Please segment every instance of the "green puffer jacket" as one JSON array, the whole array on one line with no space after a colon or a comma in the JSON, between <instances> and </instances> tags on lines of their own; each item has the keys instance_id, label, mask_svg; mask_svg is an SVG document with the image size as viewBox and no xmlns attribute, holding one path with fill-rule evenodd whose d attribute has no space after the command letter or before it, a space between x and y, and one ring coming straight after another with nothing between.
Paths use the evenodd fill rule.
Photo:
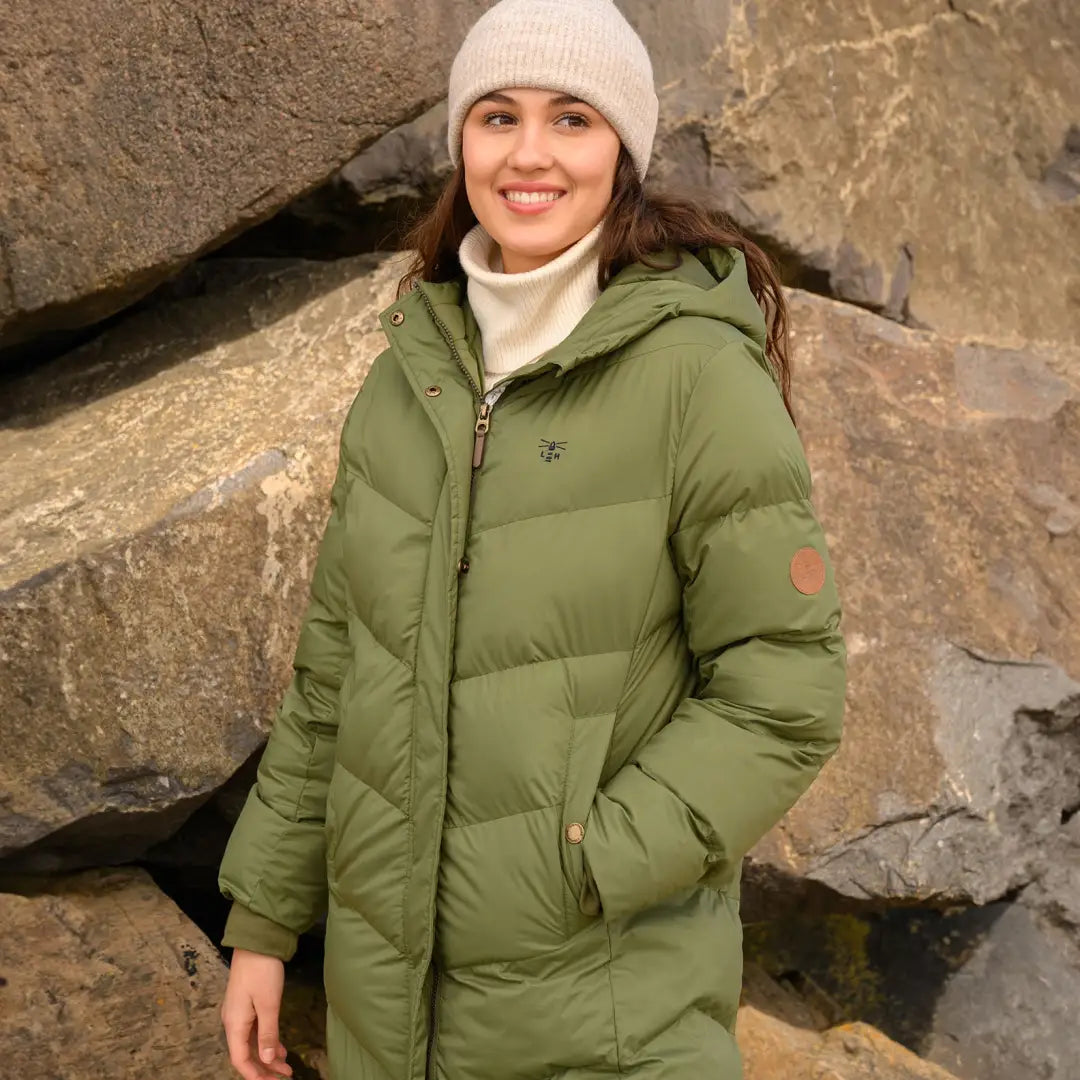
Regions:
<instances>
[{"instance_id":1,"label":"green puffer jacket","mask_svg":"<svg viewBox=\"0 0 1080 1080\"><path fill-rule=\"evenodd\" d=\"M742 1071L733 1033L741 981L740 860L806 789L839 743L846 677L839 604L801 444L763 359L765 325L736 248L683 251L679 269L623 268L564 342L482 395L480 340L461 277L413 289L380 315L390 346L377 357L342 429L339 466L290 684L220 870L220 889L235 902L224 943L289 957L299 934L327 913L325 967L330 1068L335 1080L594 1080L737 1080Z\"/></svg>"}]
</instances>

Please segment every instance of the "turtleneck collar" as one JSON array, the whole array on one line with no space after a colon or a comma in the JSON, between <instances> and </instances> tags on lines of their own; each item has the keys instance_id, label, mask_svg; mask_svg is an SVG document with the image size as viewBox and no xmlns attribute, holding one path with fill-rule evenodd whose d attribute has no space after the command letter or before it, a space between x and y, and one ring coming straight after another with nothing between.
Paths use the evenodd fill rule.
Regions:
<instances>
[{"instance_id":1,"label":"turtleneck collar","mask_svg":"<svg viewBox=\"0 0 1080 1080\"><path fill-rule=\"evenodd\" d=\"M467 276L467 298L480 330L484 365L485 392L495 382L534 360L567 337L601 293L597 284L599 238L603 225L603 220L557 257L535 270L514 274L503 272L498 246L478 222L461 241L458 254L461 265Z\"/></svg>"}]
</instances>

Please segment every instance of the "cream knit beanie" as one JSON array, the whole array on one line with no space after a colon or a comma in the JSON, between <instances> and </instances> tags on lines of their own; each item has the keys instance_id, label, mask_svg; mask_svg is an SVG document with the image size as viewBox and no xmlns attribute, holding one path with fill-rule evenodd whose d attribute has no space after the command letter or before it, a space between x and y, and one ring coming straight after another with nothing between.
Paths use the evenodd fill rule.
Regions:
<instances>
[{"instance_id":1,"label":"cream knit beanie","mask_svg":"<svg viewBox=\"0 0 1080 1080\"><path fill-rule=\"evenodd\" d=\"M448 94L448 149L453 166L459 165L464 118L477 99L494 90L515 87L534 87L571 93L597 109L614 128L633 159L639 178L644 179L650 160L659 112L650 57L642 40L610 0L500 0L476 21L459 49L450 72Z\"/></svg>"}]
</instances>

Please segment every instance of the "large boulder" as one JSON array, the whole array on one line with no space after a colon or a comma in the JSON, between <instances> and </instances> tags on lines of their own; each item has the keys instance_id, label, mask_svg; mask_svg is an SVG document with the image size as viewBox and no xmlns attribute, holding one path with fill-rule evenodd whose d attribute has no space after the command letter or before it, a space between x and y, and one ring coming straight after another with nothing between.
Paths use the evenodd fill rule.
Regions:
<instances>
[{"instance_id":1,"label":"large boulder","mask_svg":"<svg viewBox=\"0 0 1080 1080\"><path fill-rule=\"evenodd\" d=\"M1080 354L1074 349L1011 351L907 329L853 307L793 292L796 406L815 477L815 501L827 529L843 604L850 677L844 741L839 752L780 828L756 847L755 862L781 874L808 878L852 899L987 902L1037 879L1074 913L1079 844L1070 820L1080 801L1080 557Z\"/></svg>"},{"instance_id":2,"label":"large boulder","mask_svg":"<svg viewBox=\"0 0 1080 1080\"><path fill-rule=\"evenodd\" d=\"M386 343L376 315L392 298L400 267L363 255L337 263L232 264L220 259L199 264L175 299L152 306L80 349L6 387L0 457L6 464L0 492L0 807L0 857L20 852L19 865L40 870L128 861L167 836L260 748L287 680L319 534L325 522L341 424L374 356Z\"/></svg>"},{"instance_id":3,"label":"large boulder","mask_svg":"<svg viewBox=\"0 0 1080 1080\"><path fill-rule=\"evenodd\" d=\"M487 5L483 0L371 0L361 5L340 0L304 5L277 0L244 0L226 5L146 5L107 0L92 5L11 0L0 8L0 61L4 86L0 111L0 346L101 319L145 293L191 259L260 221L327 177L380 135L423 111L444 95L450 60L469 25Z\"/></svg>"},{"instance_id":4,"label":"large boulder","mask_svg":"<svg viewBox=\"0 0 1080 1080\"><path fill-rule=\"evenodd\" d=\"M1004 0L874 0L856 5L837 0L794 5L783 0L729 0L704 6L692 0L625 0L624 6L650 43L662 92L662 122L656 149L657 173L708 185L738 222L791 259L791 280L917 325L1009 343L1037 340L1076 341L1080 329L1080 6L1070 0L1025 4Z\"/></svg>"},{"instance_id":5,"label":"large boulder","mask_svg":"<svg viewBox=\"0 0 1080 1080\"><path fill-rule=\"evenodd\" d=\"M221 1080L232 1073L219 1015L227 971L216 948L157 888L144 870L89 871L26 894L0 893L0 1038L6 1077L84 1079L168 1076L177 1080Z\"/></svg>"}]
</instances>

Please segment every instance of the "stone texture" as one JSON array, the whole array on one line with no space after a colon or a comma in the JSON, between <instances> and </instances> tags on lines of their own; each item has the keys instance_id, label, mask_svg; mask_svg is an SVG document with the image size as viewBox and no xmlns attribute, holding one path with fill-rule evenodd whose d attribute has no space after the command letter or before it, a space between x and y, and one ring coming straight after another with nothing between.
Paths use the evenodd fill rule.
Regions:
<instances>
[{"instance_id":1,"label":"stone texture","mask_svg":"<svg viewBox=\"0 0 1080 1080\"><path fill-rule=\"evenodd\" d=\"M1064 891L1075 887L1078 848L1071 817L1080 802L1080 530L1064 527L1063 511L1080 497L1080 356L1075 349L1008 351L911 330L850 306L796 292L792 294L796 406L814 475L816 506L825 522L844 608L850 679L844 744L810 791L754 852L757 867L808 878L850 899L985 902L1055 872Z\"/></svg>"},{"instance_id":2,"label":"stone texture","mask_svg":"<svg viewBox=\"0 0 1080 1080\"><path fill-rule=\"evenodd\" d=\"M951 1072L921 1059L868 1025L860 1023L845 1024L821 1034L792 1026L750 1006L744 1006L739 1012L737 1032L744 1061L744 1080L957 1080Z\"/></svg>"},{"instance_id":3,"label":"stone texture","mask_svg":"<svg viewBox=\"0 0 1080 1080\"><path fill-rule=\"evenodd\" d=\"M447 145L447 103L445 99L412 121L389 132L351 161L338 173L336 179L349 187L362 207L380 208L391 200L407 198L421 200L433 198L438 192L438 187L452 171Z\"/></svg>"},{"instance_id":4,"label":"stone texture","mask_svg":"<svg viewBox=\"0 0 1080 1080\"><path fill-rule=\"evenodd\" d=\"M365 256L333 263L200 264L174 299L143 310L91 344L7 387L4 406L9 426L0 429L0 458L6 462L0 505L0 856L22 851L20 864L38 869L124 862L166 837L260 747L288 677L318 537L325 523L341 424L375 354L386 344L376 315L391 299L402 268Z\"/></svg>"},{"instance_id":5,"label":"stone texture","mask_svg":"<svg viewBox=\"0 0 1080 1080\"><path fill-rule=\"evenodd\" d=\"M420 208L433 203L451 170L446 144L447 108L445 99L415 119L388 132L339 171L328 182L293 200L276 216L230 242L228 255L299 255L315 258L339 257L367 251L390 251L402 248L408 225Z\"/></svg>"},{"instance_id":6,"label":"stone texture","mask_svg":"<svg viewBox=\"0 0 1080 1080\"><path fill-rule=\"evenodd\" d=\"M781 0L735 0L709 5L683 0L657 7L648 0L626 0L625 9L640 25L653 49L662 96L662 127L656 146L657 173L711 186L739 223L791 257L794 278L843 299L952 334L976 334L1006 343L1034 340L1075 341L1080 333L1080 200L1076 158L1080 112L1080 7L1071 0L870 0L792 5Z\"/></svg>"},{"instance_id":7,"label":"stone texture","mask_svg":"<svg viewBox=\"0 0 1080 1080\"><path fill-rule=\"evenodd\" d=\"M0 101L0 346L101 319L144 293L197 255L255 224L324 179L380 135L428 108L444 93L449 64L464 33L487 4L477 0L448 4L425 0L324 1L305 5L247 0L231 4L141 5L109 0L92 5L11 0L0 8L0 61L4 91Z\"/></svg>"},{"instance_id":8,"label":"stone texture","mask_svg":"<svg viewBox=\"0 0 1080 1080\"><path fill-rule=\"evenodd\" d=\"M927 1056L963 1076L985 1080L1015 1080L1019 1077L1038 1077L1042 1080L1074 1080L1080 1061L1080 1032L1076 1024L1076 1004L1080 999L1080 949L1077 942L1021 904L1013 904L998 919L964 965L947 984L935 1003L934 1027L926 1047Z\"/></svg>"},{"instance_id":9,"label":"stone texture","mask_svg":"<svg viewBox=\"0 0 1080 1080\"><path fill-rule=\"evenodd\" d=\"M232 1073L219 1014L228 974L215 948L156 887L145 872L132 869L89 872L49 884L46 890L29 895L0 894L0 1037L4 1076L30 1078L62 1077L66 1080L166 1076L180 1080L224 1079Z\"/></svg>"}]
</instances>

